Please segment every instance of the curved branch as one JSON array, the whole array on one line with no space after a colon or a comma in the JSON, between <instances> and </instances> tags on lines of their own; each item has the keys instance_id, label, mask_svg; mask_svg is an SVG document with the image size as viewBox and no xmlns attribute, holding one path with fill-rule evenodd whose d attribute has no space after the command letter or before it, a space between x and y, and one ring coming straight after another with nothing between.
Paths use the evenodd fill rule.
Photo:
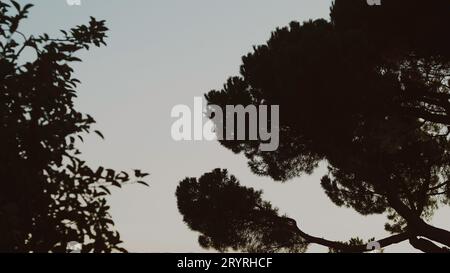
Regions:
<instances>
[{"instance_id":1,"label":"curved branch","mask_svg":"<svg viewBox=\"0 0 450 273\"><path fill-rule=\"evenodd\" d=\"M386 195L389 203L393 209L395 209L398 214L406 220L409 229L415 234L419 236L423 236L431 240L442 244L450 247L450 232L446 230L439 228L433 226L426 223L420 216L416 214L409 208L399 199L395 195L389 185L387 185L388 190Z\"/></svg>"},{"instance_id":2,"label":"curved branch","mask_svg":"<svg viewBox=\"0 0 450 273\"><path fill-rule=\"evenodd\" d=\"M343 252L348 252L359 253L371 251L371 249L368 249L368 244L356 245L349 245L341 242L328 240L323 238L316 237L308 234L303 231L296 225L296 229L299 235L308 242L317 244L336 250ZM396 244L409 239L409 234L405 232L405 233L396 234L386 238L377 241L382 248L394 244ZM291 220L295 222L295 220Z\"/></svg>"},{"instance_id":3,"label":"curved branch","mask_svg":"<svg viewBox=\"0 0 450 273\"><path fill-rule=\"evenodd\" d=\"M446 248L442 248L438 246L432 242L422 238L412 237L409 240L410 244L414 247L424 252L429 253L447 253L450 251Z\"/></svg>"},{"instance_id":4,"label":"curved branch","mask_svg":"<svg viewBox=\"0 0 450 273\"><path fill-rule=\"evenodd\" d=\"M428 189L429 192L432 191L436 190L440 188L449 184L450 182L450 180L447 181L442 183L438 185Z\"/></svg>"}]
</instances>

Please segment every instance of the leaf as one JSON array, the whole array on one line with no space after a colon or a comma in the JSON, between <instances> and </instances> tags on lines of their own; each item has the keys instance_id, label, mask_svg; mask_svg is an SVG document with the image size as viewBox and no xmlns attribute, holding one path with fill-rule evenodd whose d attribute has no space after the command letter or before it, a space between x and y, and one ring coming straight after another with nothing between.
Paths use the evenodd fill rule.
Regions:
<instances>
[{"instance_id":1,"label":"leaf","mask_svg":"<svg viewBox=\"0 0 450 273\"><path fill-rule=\"evenodd\" d=\"M123 253L128 253L128 252L125 248L119 247L115 247L116 250Z\"/></svg>"},{"instance_id":2,"label":"leaf","mask_svg":"<svg viewBox=\"0 0 450 273\"><path fill-rule=\"evenodd\" d=\"M135 172L135 176L138 178L143 178L151 174L147 173L142 173L142 171L140 170L134 170Z\"/></svg>"},{"instance_id":3,"label":"leaf","mask_svg":"<svg viewBox=\"0 0 450 273\"><path fill-rule=\"evenodd\" d=\"M19 5L16 1L12 0L11 1L11 2L14 6L16 9L16 10L20 12L21 10L21 8L20 3Z\"/></svg>"},{"instance_id":4,"label":"leaf","mask_svg":"<svg viewBox=\"0 0 450 273\"><path fill-rule=\"evenodd\" d=\"M34 6L34 5L30 3L28 4L27 4L24 6L23 11L27 11L28 10Z\"/></svg>"},{"instance_id":5,"label":"leaf","mask_svg":"<svg viewBox=\"0 0 450 273\"><path fill-rule=\"evenodd\" d=\"M106 180L109 181L113 181L115 177L115 170L111 169L107 169L106 172L107 170Z\"/></svg>"},{"instance_id":6,"label":"leaf","mask_svg":"<svg viewBox=\"0 0 450 273\"><path fill-rule=\"evenodd\" d=\"M108 193L104 192L97 192L99 193L95 193L94 196L95 197L100 197L108 195Z\"/></svg>"},{"instance_id":7,"label":"leaf","mask_svg":"<svg viewBox=\"0 0 450 273\"><path fill-rule=\"evenodd\" d=\"M148 187L149 187L149 184L143 181L137 181L137 183L144 185Z\"/></svg>"},{"instance_id":8,"label":"leaf","mask_svg":"<svg viewBox=\"0 0 450 273\"><path fill-rule=\"evenodd\" d=\"M67 61L72 62L82 62L82 60L80 58L71 56L71 57L66 58Z\"/></svg>"},{"instance_id":9,"label":"leaf","mask_svg":"<svg viewBox=\"0 0 450 273\"><path fill-rule=\"evenodd\" d=\"M120 181L124 182L129 180L129 176L128 173L127 173L123 171L120 172L120 173L116 175L116 180L122 180Z\"/></svg>"},{"instance_id":10,"label":"leaf","mask_svg":"<svg viewBox=\"0 0 450 273\"><path fill-rule=\"evenodd\" d=\"M116 187L121 188L122 186L118 181L114 180L113 181L112 179L111 184Z\"/></svg>"},{"instance_id":11,"label":"leaf","mask_svg":"<svg viewBox=\"0 0 450 273\"><path fill-rule=\"evenodd\" d=\"M103 167L99 167L94 175L96 178L101 178L102 172L103 174L104 169Z\"/></svg>"},{"instance_id":12,"label":"leaf","mask_svg":"<svg viewBox=\"0 0 450 273\"><path fill-rule=\"evenodd\" d=\"M104 140L105 139L104 136L100 131L96 130L94 132Z\"/></svg>"},{"instance_id":13,"label":"leaf","mask_svg":"<svg viewBox=\"0 0 450 273\"><path fill-rule=\"evenodd\" d=\"M112 193L110 191L106 186L102 185L99 187L104 190L106 193L110 195Z\"/></svg>"}]
</instances>

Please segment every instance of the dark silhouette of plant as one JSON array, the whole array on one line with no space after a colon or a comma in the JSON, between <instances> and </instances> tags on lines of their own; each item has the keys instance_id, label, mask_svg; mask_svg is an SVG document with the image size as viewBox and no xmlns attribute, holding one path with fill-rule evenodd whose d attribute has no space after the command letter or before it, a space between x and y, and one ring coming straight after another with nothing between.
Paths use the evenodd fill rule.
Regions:
<instances>
[{"instance_id":1,"label":"dark silhouette of plant","mask_svg":"<svg viewBox=\"0 0 450 273\"><path fill-rule=\"evenodd\" d=\"M112 186L118 187L135 178L142 178L147 175L137 170L132 177L125 172L119 172L101 167L96 170L91 169L79 156L80 152L75 146L76 139L82 140L82 135L91 132L91 126L95 121L91 116L82 114L74 108L73 100L76 96L75 89L79 81L72 76L73 70L70 65L78 60L76 53L93 45L98 46L105 45L106 31L105 22L92 18L88 25L81 25L67 31L62 31L62 38L52 38L45 34L28 37L19 31L19 25L26 18L31 5L20 6L16 1L5 2L0 1L0 172L1 179L0 204L0 252L65 252L69 242L75 241L83 244L82 252L100 252L123 251L119 234L115 231L106 200ZM101 132L95 132L102 137Z\"/></svg>"},{"instance_id":2,"label":"dark silhouette of plant","mask_svg":"<svg viewBox=\"0 0 450 273\"><path fill-rule=\"evenodd\" d=\"M216 169L209 173L205 173L199 179L187 178L179 183L176 193L179 209L189 227L202 233L199 237L199 244L205 248L214 248L220 251L227 251L232 250L236 251L269 253L278 252L304 252L310 243L315 243L329 247L331 251L342 252L363 252L368 250L360 238L354 238L347 242L338 242L312 236L299 229L295 220L286 216L279 216L277 208L273 208L270 203L261 199L262 192L249 188L240 185L238 180L233 176L229 176L227 170ZM378 241L382 247L397 243L408 239L407 233L402 233Z\"/></svg>"},{"instance_id":3,"label":"dark silhouette of plant","mask_svg":"<svg viewBox=\"0 0 450 273\"><path fill-rule=\"evenodd\" d=\"M419 0L411 1L406 0L392 1L385 1L381 6L374 8L369 7L361 0L338 0L332 5L331 16L333 25L339 33L357 33L374 48L377 62L373 67L392 77L393 84L400 84L403 91L400 100L406 112L428 121L448 125L450 121L448 115L450 111L449 96L450 41L447 34L450 24L450 18L448 12L450 5L449 1L439 0L423 1Z\"/></svg>"},{"instance_id":4,"label":"dark silhouette of plant","mask_svg":"<svg viewBox=\"0 0 450 273\"><path fill-rule=\"evenodd\" d=\"M231 249L249 252L266 252L281 251L296 252L304 250L306 244L296 231L291 219L278 215L277 209L272 208L271 204L262 200L260 191L256 191L242 187L234 176L229 176L226 170L215 169L212 173L207 173L198 179L188 178L182 181L178 187L176 193L179 209L185 220L192 229L201 231L203 233L199 238L200 245L206 248L213 248L223 251Z\"/></svg>"},{"instance_id":5,"label":"dark silhouette of plant","mask_svg":"<svg viewBox=\"0 0 450 273\"><path fill-rule=\"evenodd\" d=\"M275 180L284 181L314 171L323 160L329 164L329 174L322 178L321 184L327 194L336 205L350 207L364 215L387 213L386 229L394 235L381 242L386 245L406 239L419 250L434 252L447 251L438 244L450 247L450 232L430 225L426 222L440 206L449 204L450 198L450 169L448 131L450 62L449 47L426 42L443 40L443 32L425 32L429 26L442 30L450 28L448 13L450 1L384 1L381 7L367 5L366 0L336 0L331 9L331 23L321 19L301 24L294 22L288 27L277 29L266 44L254 48L254 52L243 57L240 76L230 78L222 90L214 90L205 95L210 105L280 105L280 147L274 152L261 151L259 141L221 141L222 145L236 153L242 153L248 158L250 167L254 173L271 177ZM362 251L366 246L353 239L353 249L331 244L327 241L321 241L304 233L301 237L307 242L325 245L337 251ZM181 207L190 201L179 198L180 210L188 223L192 219ZM192 228L210 236L201 226L189 224ZM213 223L209 223L210 229L219 228ZM424 18L425 28L419 18ZM225 217L221 210L215 211Z\"/></svg>"}]
</instances>

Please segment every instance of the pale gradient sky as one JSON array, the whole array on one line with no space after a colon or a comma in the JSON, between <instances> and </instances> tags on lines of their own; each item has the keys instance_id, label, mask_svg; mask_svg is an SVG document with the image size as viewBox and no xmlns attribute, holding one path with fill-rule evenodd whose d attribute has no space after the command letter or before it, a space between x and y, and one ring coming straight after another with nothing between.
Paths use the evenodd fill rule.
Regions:
<instances>
[{"instance_id":1,"label":"pale gradient sky","mask_svg":"<svg viewBox=\"0 0 450 273\"><path fill-rule=\"evenodd\" d=\"M106 20L110 29L107 47L96 49L82 55L83 63L76 65L76 76L83 82L79 89L78 109L94 116L98 123L96 127L104 133L106 141L91 135L82 147L83 157L94 167L100 165L124 170L138 168L152 173L149 188L138 185L130 185L115 192L110 200L113 217L125 243L124 247L133 252L204 252L197 244L198 233L189 230L178 211L174 193L179 181L186 177L197 177L217 167L226 168L240 180L242 184L264 190L264 199L269 200L283 212L296 219L301 229L312 235L343 241L356 236L366 239L388 235L384 230L385 216L360 216L351 209L337 208L326 196L320 186L320 178L326 170L323 166L315 174L295 179L284 184L274 182L267 178L255 176L251 173L243 156L235 155L215 142L174 142L170 135L170 128L174 120L170 116L171 107L178 104L193 106L193 98L211 90L220 88L228 77L238 73L242 55L252 50L252 46L264 43L276 27L287 25L292 20L300 21L328 17L331 0L227 0L82 0L82 6L68 6L65 0L41 0L37 1L18 1L35 3L30 18L21 28L28 33L54 33L58 30L87 22L90 16ZM436 213L433 223L440 227L450 229L449 208ZM390 247L387 251L415 251L405 243ZM309 251L327 251L324 247L313 246Z\"/></svg>"}]
</instances>

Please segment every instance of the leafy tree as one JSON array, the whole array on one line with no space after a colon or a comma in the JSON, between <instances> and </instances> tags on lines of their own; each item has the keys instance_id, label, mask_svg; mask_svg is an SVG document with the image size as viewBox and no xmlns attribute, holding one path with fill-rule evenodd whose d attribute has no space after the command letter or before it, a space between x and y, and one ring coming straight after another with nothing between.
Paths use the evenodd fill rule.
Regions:
<instances>
[{"instance_id":1,"label":"leafy tree","mask_svg":"<svg viewBox=\"0 0 450 273\"><path fill-rule=\"evenodd\" d=\"M315 243L329 247L331 251L346 252L360 252L367 251L366 245L358 238L354 238L347 242L332 241L310 235L299 229L295 220L285 215L279 215L278 209L273 207L269 202L262 200L261 196L262 192L242 186L234 176L228 174L227 170L216 169L211 172L203 174L199 179L187 178L180 182L176 192L179 209L189 227L202 233L199 237L199 244L205 248L214 248L220 251L234 251L271 253L276 252L304 252L310 243ZM379 241L381 246L385 246L403 241L409 236L405 232Z\"/></svg>"},{"instance_id":2,"label":"leafy tree","mask_svg":"<svg viewBox=\"0 0 450 273\"><path fill-rule=\"evenodd\" d=\"M223 251L231 249L249 252L271 252L275 250L282 251L303 251L306 245L302 238L296 232L295 227L289 218L283 217L278 215L277 209L272 208L271 204L262 200L260 191L256 191L242 187L234 176L229 176L226 170L216 169L210 173L206 173L198 179L188 178L182 181L176 191L179 209L189 226L195 230L199 230L203 233L199 238L200 245L206 248L214 248Z\"/></svg>"},{"instance_id":3,"label":"leafy tree","mask_svg":"<svg viewBox=\"0 0 450 273\"><path fill-rule=\"evenodd\" d=\"M250 167L254 173L271 177L275 180L282 181L313 172L323 160L329 164L329 174L322 178L321 184L327 195L336 205L350 207L364 215L387 213L388 219L385 228L394 236L380 241L385 245L407 240L415 247L423 251L438 252L448 250L439 245L450 247L450 232L430 225L426 222L440 206L448 204L450 200L448 120L450 97L448 82L450 76L449 47L427 42L443 40L441 31L425 32L430 26L442 31L450 26L446 11L450 8L448 1L384 1L381 7L368 6L365 0L337 1L331 8L331 23L321 19L301 24L294 22L288 27L277 29L266 44L254 48L254 52L244 56L239 76L230 78L221 90L213 90L206 95L208 102L215 105L280 105L280 147L274 152L261 151L259 141L221 141L222 145L237 153L242 153L248 158ZM301 231L300 236L307 242L325 245L337 251L361 251L367 249L358 239L351 242L355 249L316 239ZM218 228L213 222L207 223L205 218L196 225L191 224L192 217L183 208L189 201L179 199L180 210L191 227L210 237L210 229ZM224 217L230 217L221 209L215 212ZM425 28L416 18L425 18ZM223 202L225 207L231 204Z\"/></svg>"},{"instance_id":4,"label":"leafy tree","mask_svg":"<svg viewBox=\"0 0 450 273\"><path fill-rule=\"evenodd\" d=\"M88 25L81 25L66 31L61 31L62 37L52 38L45 34L37 36L27 36L19 31L20 23L27 18L28 12L32 5L21 6L15 1L5 2L1 0L0 5L0 162L1 189L0 194L0 252L65 252L69 242L75 241L83 244L83 252L100 252L125 251L120 245L120 236L115 230L106 199L112 186L120 187L133 179L147 176L139 170L131 176L125 172L119 172L101 167L96 170L91 169L79 156L81 152L75 147L76 139L83 140L82 135L90 132L94 119L77 111L74 107L75 89L80 82L73 77L72 63L80 60L75 56L80 50L88 49L93 45L98 46L105 45L106 31L105 22L92 18Z\"/></svg>"}]
</instances>

